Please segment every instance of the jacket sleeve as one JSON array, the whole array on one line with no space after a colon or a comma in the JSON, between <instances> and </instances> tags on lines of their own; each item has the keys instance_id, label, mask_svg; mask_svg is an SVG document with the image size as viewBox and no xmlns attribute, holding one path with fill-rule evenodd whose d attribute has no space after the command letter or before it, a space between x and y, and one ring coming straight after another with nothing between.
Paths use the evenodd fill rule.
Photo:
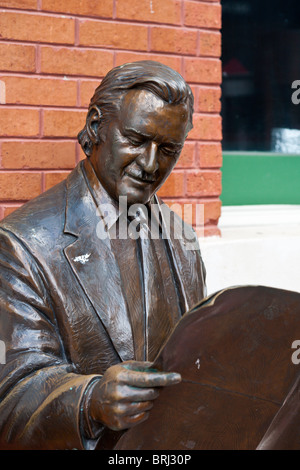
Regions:
<instances>
[{"instance_id":1,"label":"jacket sleeve","mask_svg":"<svg viewBox=\"0 0 300 470\"><path fill-rule=\"evenodd\" d=\"M42 270L29 252L25 245L11 233L0 228L0 339L5 347L5 357L0 366L0 449L84 449L90 446L89 440L84 438L82 418L82 408L85 396L90 386L99 376L78 374L73 364L67 359L57 325L54 312L44 283Z\"/></svg>"}]
</instances>

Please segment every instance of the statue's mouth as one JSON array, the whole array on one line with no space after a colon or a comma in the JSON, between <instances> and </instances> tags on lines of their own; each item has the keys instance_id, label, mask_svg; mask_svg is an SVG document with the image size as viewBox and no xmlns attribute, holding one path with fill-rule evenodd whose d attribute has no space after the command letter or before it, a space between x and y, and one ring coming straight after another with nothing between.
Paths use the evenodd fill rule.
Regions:
<instances>
[{"instance_id":1,"label":"statue's mouth","mask_svg":"<svg viewBox=\"0 0 300 470\"><path fill-rule=\"evenodd\" d=\"M125 174L134 180L140 183L148 184L152 184L157 180L151 175L146 174L148 173L142 172L138 172L130 170L131 171L126 171Z\"/></svg>"}]
</instances>

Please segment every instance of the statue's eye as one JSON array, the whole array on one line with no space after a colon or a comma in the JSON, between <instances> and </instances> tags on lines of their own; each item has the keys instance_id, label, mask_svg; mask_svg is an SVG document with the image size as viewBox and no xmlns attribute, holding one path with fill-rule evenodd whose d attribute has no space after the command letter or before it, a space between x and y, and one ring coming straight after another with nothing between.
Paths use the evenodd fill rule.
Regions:
<instances>
[{"instance_id":1,"label":"statue's eye","mask_svg":"<svg viewBox=\"0 0 300 470\"><path fill-rule=\"evenodd\" d=\"M166 155L170 156L174 156L178 153L178 149L171 148L167 147L161 147L161 151Z\"/></svg>"},{"instance_id":2,"label":"statue's eye","mask_svg":"<svg viewBox=\"0 0 300 470\"><path fill-rule=\"evenodd\" d=\"M128 137L129 142L133 145L136 146L142 145L143 141L141 139L132 137Z\"/></svg>"}]
</instances>

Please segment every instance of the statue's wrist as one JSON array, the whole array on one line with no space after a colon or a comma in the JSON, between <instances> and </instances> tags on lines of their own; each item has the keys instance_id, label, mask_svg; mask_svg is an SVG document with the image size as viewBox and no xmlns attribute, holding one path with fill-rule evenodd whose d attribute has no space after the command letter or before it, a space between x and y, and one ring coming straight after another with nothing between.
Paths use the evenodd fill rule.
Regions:
<instances>
[{"instance_id":1,"label":"statue's wrist","mask_svg":"<svg viewBox=\"0 0 300 470\"><path fill-rule=\"evenodd\" d=\"M82 410L83 422L84 434L90 438L95 438L95 434L97 434L97 430L102 426L101 422L95 416L94 410L95 398L94 400L95 389L99 387L99 383L102 379L101 375L92 381L86 391L83 402Z\"/></svg>"}]
</instances>

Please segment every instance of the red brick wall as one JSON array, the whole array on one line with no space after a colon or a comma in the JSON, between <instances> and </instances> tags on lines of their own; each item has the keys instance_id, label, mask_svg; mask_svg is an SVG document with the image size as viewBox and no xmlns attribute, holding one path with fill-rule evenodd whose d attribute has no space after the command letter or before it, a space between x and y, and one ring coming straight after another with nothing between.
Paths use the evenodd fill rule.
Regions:
<instances>
[{"instance_id":1,"label":"red brick wall","mask_svg":"<svg viewBox=\"0 0 300 470\"><path fill-rule=\"evenodd\" d=\"M84 155L76 140L76 135L83 125L89 100L100 80L113 66L126 62L148 58L161 61L178 71L192 86L195 98L194 128L191 132L177 166L161 190L160 195L168 202L205 203L206 234L218 234L217 222L220 214L221 170L221 120L220 116L221 48L221 8L219 0L192 1L187 0L0 0L0 206L0 219L20 205L44 191L64 178Z\"/></svg>"}]
</instances>

